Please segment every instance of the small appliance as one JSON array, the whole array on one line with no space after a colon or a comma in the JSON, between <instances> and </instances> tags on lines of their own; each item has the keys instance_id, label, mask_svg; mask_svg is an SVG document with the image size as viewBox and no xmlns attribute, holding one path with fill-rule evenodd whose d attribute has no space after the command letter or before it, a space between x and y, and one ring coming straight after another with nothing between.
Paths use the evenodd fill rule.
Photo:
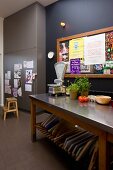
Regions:
<instances>
[{"instance_id":1,"label":"small appliance","mask_svg":"<svg viewBox=\"0 0 113 170\"><path fill-rule=\"evenodd\" d=\"M48 93L52 95L62 95L66 93L66 88L63 84L64 76L67 68L67 64L64 62L58 62L54 64L55 71L57 76L57 79L54 80L54 84L48 84L49 88Z\"/></svg>"}]
</instances>

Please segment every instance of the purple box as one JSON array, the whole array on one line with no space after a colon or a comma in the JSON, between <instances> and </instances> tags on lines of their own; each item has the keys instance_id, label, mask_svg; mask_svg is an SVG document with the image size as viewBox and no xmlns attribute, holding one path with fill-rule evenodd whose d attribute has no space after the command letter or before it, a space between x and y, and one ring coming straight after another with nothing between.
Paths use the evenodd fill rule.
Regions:
<instances>
[{"instance_id":1,"label":"purple box","mask_svg":"<svg viewBox=\"0 0 113 170\"><path fill-rule=\"evenodd\" d=\"M79 58L77 59L70 59L70 73L73 74L80 74L80 59Z\"/></svg>"}]
</instances>

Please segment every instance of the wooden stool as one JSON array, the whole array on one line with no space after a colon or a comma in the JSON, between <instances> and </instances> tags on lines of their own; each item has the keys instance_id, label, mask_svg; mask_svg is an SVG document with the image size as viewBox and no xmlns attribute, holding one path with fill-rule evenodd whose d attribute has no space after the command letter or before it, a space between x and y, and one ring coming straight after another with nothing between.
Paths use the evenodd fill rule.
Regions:
<instances>
[{"instance_id":1,"label":"wooden stool","mask_svg":"<svg viewBox=\"0 0 113 170\"><path fill-rule=\"evenodd\" d=\"M17 99L13 97L9 97L11 98L6 98L6 103L3 109L4 113L4 121L6 119L6 115L8 112L12 112L16 113L17 118L18 116L18 108Z\"/></svg>"}]
</instances>

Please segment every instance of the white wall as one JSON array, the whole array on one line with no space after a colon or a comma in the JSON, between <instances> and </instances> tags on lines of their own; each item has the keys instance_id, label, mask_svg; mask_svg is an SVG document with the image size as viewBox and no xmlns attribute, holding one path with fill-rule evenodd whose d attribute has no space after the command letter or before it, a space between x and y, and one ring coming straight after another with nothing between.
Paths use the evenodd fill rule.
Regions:
<instances>
[{"instance_id":1,"label":"white wall","mask_svg":"<svg viewBox=\"0 0 113 170\"><path fill-rule=\"evenodd\" d=\"M4 94L3 81L4 83L3 78L3 18L0 17L0 106L3 106L4 101L3 103L4 99L3 101L4 97Z\"/></svg>"}]
</instances>

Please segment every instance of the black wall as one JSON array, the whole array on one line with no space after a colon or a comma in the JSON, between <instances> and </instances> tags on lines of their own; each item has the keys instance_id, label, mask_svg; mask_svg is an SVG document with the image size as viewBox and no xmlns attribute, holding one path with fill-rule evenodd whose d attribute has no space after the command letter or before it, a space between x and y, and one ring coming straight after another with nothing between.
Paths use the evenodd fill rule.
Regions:
<instances>
[{"instance_id":1,"label":"black wall","mask_svg":"<svg viewBox=\"0 0 113 170\"><path fill-rule=\"evenodd\" d=\"M46 56L49 51L54 51L55 53L55 57L51 60L46 57L46 78L47 83L53 83L54 78L56 78L56 75L54 69L54 64L56 61L56 39L59 38L68 36L84 32L90 31L107 27L112 26L113 26L113 8L112 10L113 4L113 0L61 0L47 7L46 8L46 33L47 37L46 42L47 45ZM92 84L92 88L91 86L92 91L101 91L108 92L112 93L113 89L113 80L111 79L90 79L90 80ZM62 29L59 24L61 21L65 21L67 25L65 29Z\"/></svg>"}]
</instances>

